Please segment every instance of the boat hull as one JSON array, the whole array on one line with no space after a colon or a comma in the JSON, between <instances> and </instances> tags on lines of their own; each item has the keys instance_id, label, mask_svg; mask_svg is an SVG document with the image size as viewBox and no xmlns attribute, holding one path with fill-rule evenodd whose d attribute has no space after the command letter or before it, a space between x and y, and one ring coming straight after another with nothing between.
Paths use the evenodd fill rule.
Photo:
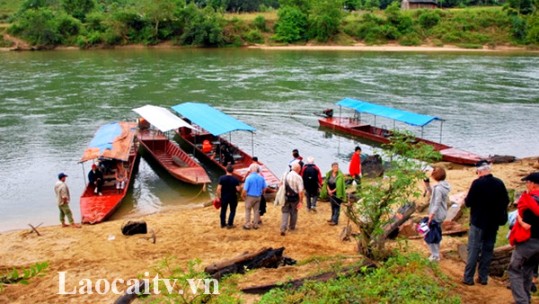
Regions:
<instances>
[{"instance_id":1,"label":"boat hull","mask_svg":"<svg viewBox=\"0 0 539 304\"><path fill-rule=\"evenodd\" d=\"M210 183L211 181L207 173L204 168L179 147L173 143L165 136L161 133L146 131L140 131L138 136L141 144L164 169L175 178L183 182L196 185Z\"/></svg>"},{"instance_id":2,"label":"boat hull","mask_svg":"<svg viewBox=\"0 0 539 304\"><path fill-rule=\"evenodd\" d=\"M242 182L248 174L249 166L253 163L252 156L242 150L225 139L208 133L202 132L195 135L191 131L181 127L177 133L185 144L186 143L195 152L197 156L216 165L224 171L226 171L226 168L220 160L221 156L217 154L208 154L203 152L201 144L205 140L209 140L216 148L215 150L219 151L218 145L226 145L234 152L232 153L234 160L233 169L234 167L233 175L237 177ZM262 166L260 174L264 177L269 188L272 189L277 189L280 181L278 177L270 170L266 166Z\"/></svg>"},{"instance_id":3,"label":"boat hull","mask_svg":"<svg viewBox=\"0 0 539 304\"><path fill-rule=\"evenodd\" d=\"M357 137L364 138L378 143L385 144L390 143L389 136L391 135L391 131L386 129L376 127L369 124L363 123L357 119L345 117L324 117L319 119L320 127L327 128L339 132ZM480 160L485 158L476 154L458 149L442 144L421 138L416 137L417 142L421 142L431 146L442 155L442 160L454 163L466 165L475 165Z\"/></svg>"},{"instance_id":4,"label":"boat hull","mask_svg":"<svg viewBox=\"0 0 539 304\"><path fill-rule=\"evenodd\" d=\"M96 224L104 221L112 215L117 209L126 195L132 183L133 178L135 174L139 160L138 147L138 142L134 141L131 147L127 163L126 174L128 180L123 190L117 190L115 184L115 180L110 180L111 176L105 176L105 182L102 189L102 195L98 195L94 193L94 187L88 184L80 198L81 223L86 224Z\"/></svg>"}]
</instances>

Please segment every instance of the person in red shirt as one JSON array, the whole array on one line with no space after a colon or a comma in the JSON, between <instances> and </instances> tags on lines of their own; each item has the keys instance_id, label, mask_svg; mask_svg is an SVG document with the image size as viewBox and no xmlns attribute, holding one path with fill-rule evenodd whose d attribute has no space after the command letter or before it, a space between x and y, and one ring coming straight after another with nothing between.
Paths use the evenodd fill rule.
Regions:
<instances>
[{"instance_id":1,"label":"person in red shirt","mask_svg":"<svg viewBox=\"0 0 539 304\"><path fill-rule=\"evenodd\" d=\"M354 179L359 185L361 182L362 173L361 166L361 154L362 150L360 146L356 146L349 165L349 172L350 176L354 178Z\"/></svg>"}]
</instances>

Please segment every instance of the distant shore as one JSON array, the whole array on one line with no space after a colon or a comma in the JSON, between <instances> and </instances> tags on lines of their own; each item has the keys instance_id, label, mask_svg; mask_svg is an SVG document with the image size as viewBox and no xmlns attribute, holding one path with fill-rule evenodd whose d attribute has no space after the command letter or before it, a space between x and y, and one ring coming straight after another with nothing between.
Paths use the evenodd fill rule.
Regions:
<instances>
[{"instance_id":1,"label":"distant shore","mask_svg":"<svg viewBox=\"0 0 539 304\"><path fill-rule=\"evenodd\" d=\"M539 53L539 49L530 49L525 47L509 46L497 46L493 48L486 46L477 49L471 48L463 48L453 45L434 46L430 45L410 46L404 46L394 43L390 43L382 45L368 45L361 43L355 43L357 44L344 46L342 45L314 45L310 44L302 45L287 45L275 46L263 44L246 46L241 48L251 49L270 50L310 51L349 51L372 52L448 52L471 53ZM186 47L174 45L169 41L154 45L148 46L140 44L121 45L110 47L112 49L181 49ZM35 49L23 41L13 37L6 36L16 44L12 47L6 48L0 48L0 51L27 51ZM72 46L58 46L52 50L80 50L79 48ZM92 49L105 49L99 46Z\"/></svg>"}]
</instances>

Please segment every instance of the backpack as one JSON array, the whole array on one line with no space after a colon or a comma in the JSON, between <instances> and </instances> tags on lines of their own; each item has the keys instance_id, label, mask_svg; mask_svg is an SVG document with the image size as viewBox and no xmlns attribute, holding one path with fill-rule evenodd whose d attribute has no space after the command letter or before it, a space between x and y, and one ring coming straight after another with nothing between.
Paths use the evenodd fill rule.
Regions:
<instances>
[{"instance_id":1,"label":"backpack","mask_svg":"<svg viewBox=\"0 0 539 304\"><path fill-rule=\"evenodd\" d=\"M318 171L314 165L306 165L303 171L302 177L303 179L305 189L309 191L314 191L318 189L319 182L318 177Z\"/></svg>"},{"instance_id":2,"label":"backpack","mask_svg":"<svg viewBox=\"0 0 539 304\"><path fill-rule=\"evenodd\" d=\"M147 225L145 221L127 221L122 225L121 230L123 235L146 234L147 232Z\"/></svg>"}]
</instances>

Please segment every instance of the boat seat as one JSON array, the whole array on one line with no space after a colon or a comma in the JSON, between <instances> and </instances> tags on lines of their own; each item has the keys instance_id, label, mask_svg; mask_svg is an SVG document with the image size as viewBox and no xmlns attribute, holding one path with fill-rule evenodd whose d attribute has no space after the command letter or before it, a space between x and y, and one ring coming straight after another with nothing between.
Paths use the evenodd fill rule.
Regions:
<instances>
[{"instance_id":1,"label":"boat seat","mask_svg":"<svg viewBox=\"0 0 539 304\"><path fill-rule=\"evenodd\" d=\"M237 161L241 159L243 157L239 154L233 154L233 157L234 161Z\"/></svg>"}]
</instances>

